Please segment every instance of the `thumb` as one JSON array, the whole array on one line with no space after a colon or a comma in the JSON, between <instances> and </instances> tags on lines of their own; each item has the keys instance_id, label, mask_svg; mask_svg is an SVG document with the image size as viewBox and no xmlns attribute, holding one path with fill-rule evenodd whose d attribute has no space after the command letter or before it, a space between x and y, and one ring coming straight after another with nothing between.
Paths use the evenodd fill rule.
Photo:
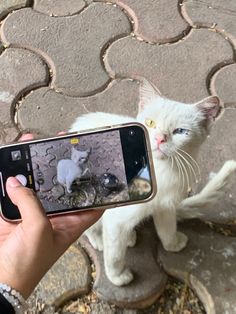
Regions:
<instances>
[{"instance_id":1,"label":"thumb","mask_svg":"<svg viewBox=\"0 0 236 314\"><path fill-rule=\"evenodd\" d=\"M30 189L25 187L14 177L9 177L7 180L6 185L6 189L9 197L13 204L17 206L20 212L22 220L26 221L30 221L31 223L40 219L44 219L46 216L45 211L42 206L40 202L35 194L33 190Z\"/></svg>"}]
</instances>

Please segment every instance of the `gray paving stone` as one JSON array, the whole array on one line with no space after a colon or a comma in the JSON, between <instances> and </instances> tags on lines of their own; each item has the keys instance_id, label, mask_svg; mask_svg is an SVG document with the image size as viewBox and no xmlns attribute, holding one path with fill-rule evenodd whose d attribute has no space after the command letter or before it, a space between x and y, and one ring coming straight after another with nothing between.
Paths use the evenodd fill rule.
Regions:
<instances>
[{"instance_id":1,"label":"gray paving stone","mask_svg":"<svg viewBox=\"0 0 236 314\"><path fill-rule=\"evenodd\" d=\"M3 130L0 132L1 138L1 143L11 142L15 139L19 132L15 127L13 121L12 112L14 111L13 104L18 100L21 95L27 91L38 86L46 85L48 81L48 72L46 64L42 60L42 59L33 53L25 49L11 48L7 48L0 56L0 69L1 67L0 76L0 128Z\"/></svg>"},{"instance_id":2,"label":"gray paving stone","mask_svg":"<svg viewBox=\"0 0 236 314\"><path fill-rule=\"evenodd\" d=\"M78 246L72 245L66 252L54 265L48 272L41 281L36 288L34 295L41 302L48 305L52 305L56 308L60 306L69 300L80 296L86 294L90 290L91 276L91 271L89 261L86 254L81 250Z\"/></svg>"},{"instance_id":3,"label":"gray paving stone","mask_svg":"<svg viewBox=\"0 0 236 314\"><path fill-rule=\"evenodd\" d=\"M33 5L34 10L47 14L51 16L66 16L75 14L79 12L84 8L86 4L83 0L67 0L65 6L65 1L63 0L35 0L34 3L34 7Z\"/></svg>"},{"instance_id":4,"label":"gray paving stone","mask_svg":"<svg viewBox=\"0 0 236 314\"><path fill-rule=\"evenodd\" d=\"M189 26L179 13L178 4L178 0L163 0L159 1L153 0L144 0L140 1L132 0L112 0L111 2L116 4L124 8L131 17L134 23L134 32L139 38L144 40L148 42L157 43L163 43L172 42L177 40L184 36L185 32L189 30Z\"/></svg>"},{"instance_id":5,"label":"gray paving stone","mask_svg":"<svg viewBox=\"0 0 236 314\"><path fill-rule=\"evenodd\" d=\"M135 278L129 285L121 287L114 286L106 277L104 269L103 256L102 252L93 249L86 237L80 238L80 241L89 253L96 267L96 278L93 287L98 297L107 302L126 308L138 309L147 307L155 302L156 299L160 296L164 289L166 284L167 278L165 274L157 262L157 247L158 239L152 223L141 227L139 227L137 235L137 242L134 248L129 248L126 257L126 265L133 271Z\"/></svg>"},{"instance_id":6,"label":"gray paving stone","mask_svg":"<svg viewBox=\"0 0 236 314\"><path fill-rule=\"evenodd\" d=\"M138 41L130 36L116 41L107 50L104 58L107 71L113 76L131 77L133 78L141 76L145 77L156 85L163 94L169 98L186 102L193 102L202 99L208 95L207 84L207 78L212 69L225 60L233 60L233 52L230 44L217 33L206 29L200 29L198 30L192 30L185 39L174 44L166 45L152 45Z\"/></svg>"},{"instance_id":7,"label":"gray paving stone","mask_svg":"<svg viewBox=\"0 0 236 314\"><path fill-rule=\"evenodd\" d=\"M53 75L52 86L58 91L68 95L77 96L83 96L95 93L99 90L103 89L109 80L109 76L104 70L101 60L104 47L118 36L125 35L130 32L130 24L128 18L120 9L108 4L100 3L92 3L80 14L68 17L62 17L56 18L45 15L28 8L17 11L10 15L5 19L1 30L4 43L29 47L44 56L52 69Z\"/></svg>"},{"instance_id":8,"label":"gray paving stone","mask_svg":"<svg viewBox=\"0 0 236 314\"><path fill-rule=\"evenodd\" d=\"M224 103L226 107L230 106L228 107L234 106L235 108L236 100L236 87L235 89L236 83L236 64L232 64L224 67L217 71L211 81L211 89L214 94L217 94Z\"/></svg>"},{"instance_id":9,"label":"gray paving stone","mask_svg":"<svg viewBox=\"0 0 236 314\"><path fill-rule=\"evenodd\" d=\"M228 37L232 40L235 45L236 43L236 18L235 14L236 6L236 2L233 0L222 1L220 0L207 0L203 1L189 0L185 0L182 7L183 8L182 12L184 16L189 23L194 26L198 26L211 27L215 29L220 31L226 38Z\"/></svg>"},{"instance_id":10,"label":"gray paving stone","mask_svg":"<svg viewBox=\"0 0 236 314\"><path fill-rule=\"evenodd\" d=\"M46 87L38 89L29 94L22 102L18 112L19 123L22 128L36 129L45 135L49 134L54 135L60 131L68 129L78 116L90 111L101 111L129 115L134 117L137 113L137 108L139 95L137 82L129 80L116 81L115 80L102 92L90 97L78 98L69 97L58 93Z\"/></svg>"},{"instance_id":11,"label":"gray paving stone","mask_svg":"<svg viewBox=\"0 0 236 314\"><path fill-rule=\"evenodd\" d=\"M190 238L187 246L183 251L176 253L167 252L159 245L159 258L164 268L169 274L186 282L192 287L200 298L204 305L208 314L232 314L236 313L236 302L235 298L236 280L236 266L235 262L236 246L236 237L227 237L214 232L204 224L197 221L188 222L181 226L181 230Z\"/></svg>"},{"instance_id":12,"label":"gray paving stone","mask_svg":"<svg viewBox=\"0 0 236 314\"><path fill-rule=\"evenodd\" d=\"M6 15L13 10L15 10L26 6L30 2L27 0L3 0L5 1L0 1L0 18L4 17Z\"/></svg>"},{"instance_id":13,"label":"gray paving stone","mask_svg":"<svg viewBox=\"0 0 236 314\"><path fill-rule=\"evenodd\" d=\"M201 171L201 176L202 178L198 186L199 191L208 181L208 177L211 172L217 172L223 165L226 160L235 159L236 153L236 141L235 137L236 131L236 126L235 122L236 118L236 110L226 109L224 113L211 130L211 135L203 145L201 151L199 158L199 163ZM233 176L229 186L225 189L225 193L220 202L214 206L211 210L201 210L200 212L203 214L202 219L221 223L228 223L236 221L236 174Z\"/></svg>"}]
</instances>

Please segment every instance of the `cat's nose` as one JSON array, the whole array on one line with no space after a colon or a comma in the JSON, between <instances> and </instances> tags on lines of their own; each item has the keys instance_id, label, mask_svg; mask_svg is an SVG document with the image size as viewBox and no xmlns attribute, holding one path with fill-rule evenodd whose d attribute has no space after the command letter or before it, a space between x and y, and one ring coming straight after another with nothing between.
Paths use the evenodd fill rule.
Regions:
<instances>
[{"instance_id":1,"label":"cat's nose","mask_svg":"<svg viewBox=\"0 0 236 314\"><path fill-rule=\"evenodd\" d=\"M165 143L166 141L166 135L158 135L157 134L156 139L158 146L161 144Z\"/></svg>"}]
</instances>

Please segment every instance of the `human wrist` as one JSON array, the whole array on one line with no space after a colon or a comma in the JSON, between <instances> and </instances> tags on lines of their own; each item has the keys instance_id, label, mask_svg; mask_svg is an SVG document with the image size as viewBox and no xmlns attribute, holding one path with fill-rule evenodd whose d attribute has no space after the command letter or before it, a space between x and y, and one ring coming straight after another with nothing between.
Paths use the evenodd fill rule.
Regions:
<instances>
[{"instance_id":1,"label":"human wrist","mask_svg":"<svg viewBox=\"0 0 236 314\"><path fill-rule=\"evenodd\" d=\"M15 314L22 314L26 311L28 307L26 302L22 295L16 290L14 289L10 286L4 283L1 283L0 281L0 293L10 305L14 308Z\"/></svg>"}]
</instances>

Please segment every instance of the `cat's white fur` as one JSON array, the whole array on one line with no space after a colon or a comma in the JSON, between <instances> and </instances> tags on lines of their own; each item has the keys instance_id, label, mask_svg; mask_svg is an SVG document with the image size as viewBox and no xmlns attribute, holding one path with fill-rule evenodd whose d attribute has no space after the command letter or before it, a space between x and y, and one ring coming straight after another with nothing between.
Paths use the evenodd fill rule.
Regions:
<instances>
[{"instance_id":1,"label":"cat's white fur","mask_svg":"<svg viewBox=\"0 0 236 314\"><path fill-rule=\"evenodd\" d=\"M80 179L83 175L85 171L83 168L83 166L87 161L90 150L84 151L76 150L73 146L72 148L71 155L71 159L62 159L58 162L57 167L57 179L58 183L65 187L68 193L72 193L72 189L71 188L72 184L76 179Z\"/></svg>"},{"instance_id":2,"label":"cat's white fur","mask_svg":"<svg viewBox=\"0 0 236 314\"><path fill-rule=\"evenodd\" d=\"M209 126L218 114L220 110L219 99L213 95L196 104L190 105L177 102L164 98L154 87L144 80L140 86L140 95L139 112L136 119L130 117L99 112L87 114L78 118L69 131L75 131L135 121L145 124L146 119L151 119L155 121L155 127L148 128L150 137L158 189L157 194L153 200L147 203L134 205L107 210L101 219L85 232L94 248L104 251L104 259L106 274L112 283L119 286L127 284L133 279L132 272L125 265L125 256L127 247L135 244L136 236L134 228L139 222L149 216L153 216L155 227L165 249L169 251L178 252L187 245L187 236L177 230L177 221L176 209L182 212L183 216L194 215L194 211L199 206L204 206L218 199L217 191L224 185L230 175L236 168L236 162L230 160L221 170L206 186L201 193L190 198L186 198L188 189L192 185L194 177L193 172L197 172L195 160L200 146L209 133ZM190 130L185 134L172 134L178 127ZM158 136L164 137L165 141L158 146L157 140ZM177 157L176 149L180 153L183 157Z\"/></svg>"}]
</instances>

